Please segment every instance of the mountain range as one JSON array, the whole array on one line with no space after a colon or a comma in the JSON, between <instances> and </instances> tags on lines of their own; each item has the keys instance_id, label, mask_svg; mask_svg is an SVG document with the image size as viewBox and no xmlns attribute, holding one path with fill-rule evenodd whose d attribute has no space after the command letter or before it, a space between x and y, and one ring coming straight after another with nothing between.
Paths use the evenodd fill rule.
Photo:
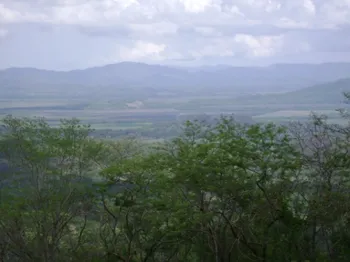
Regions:
<instances>
[{"instance_id":1,"label":"mountain range","mask_svg":"<svg viewBox=\"0 0 350 262\"><path fill-rule=\"evenodd\" d=\"M277 64L265 67L245 67L221 66L190 68L178 68L166 66L129 62L124 62L105 66L71 71L52 71L29 68L11 68L0 71L0 90L3 96L24 96L44 93L54 95L94 95L101 92L106 95L116 94L120 91L134 90L150 94L161 91L181 94L190 93L195 94L200 91L209 94L215 94L218 90L222 91L241 93L287 92L314 85L350 77L350 63L299 64Z\"/></svg>"}]
</instances>

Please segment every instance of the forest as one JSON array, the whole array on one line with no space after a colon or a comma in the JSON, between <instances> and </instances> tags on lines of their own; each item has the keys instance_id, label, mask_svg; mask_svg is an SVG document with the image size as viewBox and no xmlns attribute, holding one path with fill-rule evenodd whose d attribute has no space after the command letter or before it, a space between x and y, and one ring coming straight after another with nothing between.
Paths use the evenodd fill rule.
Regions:
<instances>
[{"instance_id":1,"label":"forest","mask_svg":"<svg viewBox=\"0 0 350 262\"><path fill-rule=\"evenodd\" d=\"M349 174L350 124L330 124L323 115L312 115L307 122L293 122L283 125L268 123L259 124L251 123L244 124L227 115L210 122L191 120L186 121L176 137L162 142L148 143L127 137L116 140L99 139L91 135L93 129L76 119L61 120L60 126L50 126L45 119L8 116L3 119L0 144L0 262L62 262L75 261L98 262L234 262L295 262L350 261L350 187ZM337 112L347 123L350 116L345 107Z\"/></svg>"}]
</instances>

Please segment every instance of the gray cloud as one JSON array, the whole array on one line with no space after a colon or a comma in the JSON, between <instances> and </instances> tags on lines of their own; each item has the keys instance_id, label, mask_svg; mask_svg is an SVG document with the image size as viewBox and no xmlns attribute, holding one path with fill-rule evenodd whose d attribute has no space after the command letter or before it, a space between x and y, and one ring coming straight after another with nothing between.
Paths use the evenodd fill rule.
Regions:
<instances>
[{"instance_id":1,"label":"gray cloud","mask_svg":"<svg viewBox=\"0 0 350 262\"><path fill-rule=\"evenodd\" d=\"M284 61L302 60L308 62L348 59L350 55L350 0L30 0L1 0L0 8L0 67L19 66L32 66L65 69L117 62L125 60L164 63L196 64L207 63L228 63L261 64Z\"/></svg>"}]
</instances>

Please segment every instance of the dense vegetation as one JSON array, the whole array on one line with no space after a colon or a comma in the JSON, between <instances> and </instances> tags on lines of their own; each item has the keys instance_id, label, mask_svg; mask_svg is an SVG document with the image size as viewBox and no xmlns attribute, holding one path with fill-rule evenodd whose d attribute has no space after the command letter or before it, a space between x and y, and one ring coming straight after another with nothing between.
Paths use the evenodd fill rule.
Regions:
<instances>
[{"instance_id":1,"label":"dense vegetation","mask_svg":"<svg viewBox=\"0 0 350 262\"><path fill-rule=\"evenodd\" d=\"M348 261L350 256L350 197L349 170L350 126L330 125L325 118L315 116L306 123L292 123L287 128L270 124L240 124L225 116L216 122L187 121L183 126L181 134L173 140L157 144L143 144L136 140L100 141L90 137L91 129L75 119L62 121L60 127L51 127L45 120L8 117L4 119L0 151L2 160L0 183L0 261L20 262L97 261L151 262L176 261L202 262L257 261L286 261L291 262ZM349 117L346 111L340 111L343 118Z\"/></svg>"}]
</instances>

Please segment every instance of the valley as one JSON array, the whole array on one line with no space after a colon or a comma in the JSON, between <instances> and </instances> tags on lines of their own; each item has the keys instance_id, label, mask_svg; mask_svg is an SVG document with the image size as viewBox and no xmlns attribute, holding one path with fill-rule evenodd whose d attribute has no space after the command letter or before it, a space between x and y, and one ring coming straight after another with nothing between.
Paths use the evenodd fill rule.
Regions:
<instances>
[{"instance_id":1,"label":"valley","mask_svg":"<svg viewBox=\"0 0 350 262\"><path fill-rule=\"evenodd\" d=\"M328 115L332 121L341 123L339 116L333 113L335 109L344 106L342 93L350 90L350 64L288 65L275 65L264 68L248 68L226 67L217 70L199 69L195 71L136 63L122 63L103 67L64 72L29 69L11 69L0 71L0 87L2 94L0 101L0 116L9 115L29 117L36 116L44 117L50 124L57 125L60 119L76 117L92 126L99 134L112 133L117 137L121 134L141 135L153 140L152 134L156 133L158 138L161 130L194 116L205 115L216 117L222 114L235 116L249 122L266 122L285 123L292 120L307 120L311 111ZM255 77L243 77L251 74ZM164 133L165 138L169 135Z\"/></svg>"}]
</instances>

